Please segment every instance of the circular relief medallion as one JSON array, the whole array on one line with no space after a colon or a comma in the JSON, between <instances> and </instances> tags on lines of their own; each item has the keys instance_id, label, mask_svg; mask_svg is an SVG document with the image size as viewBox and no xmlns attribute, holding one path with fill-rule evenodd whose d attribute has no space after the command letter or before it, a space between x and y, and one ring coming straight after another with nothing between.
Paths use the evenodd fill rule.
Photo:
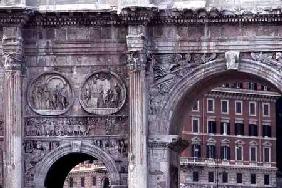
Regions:
<instances>
[{"instance_id":1,"label":"circular relief medallion","mask_svg":"<svg viewBox=\"0 0 282 188\"><path fill-rule=\"evenodd\" d=\"M119 77L115 74L111 72L107 71L100 71L91 75L86 81L83 86L81 90L80 101L83 107L87 112L96 114L101 115L107 115L115 113L120 110L125 102L126 98L126 90L125 86Z\"/></svg>"},{"instance_id":2,"label":"circular relief medallion","mask_svg":"<svg viewBox=\"0 0 282 188\"><path fill-rule=\"evenodd\" d=\"M46 73L36 78L29 89L28 96L28 100L29 104L33 110L39 114L46 115L59 115L65 113L69 108L72 103L73 97L72 91L70 85L64 77L57 73Z\"/></svg>"}]
</instances>

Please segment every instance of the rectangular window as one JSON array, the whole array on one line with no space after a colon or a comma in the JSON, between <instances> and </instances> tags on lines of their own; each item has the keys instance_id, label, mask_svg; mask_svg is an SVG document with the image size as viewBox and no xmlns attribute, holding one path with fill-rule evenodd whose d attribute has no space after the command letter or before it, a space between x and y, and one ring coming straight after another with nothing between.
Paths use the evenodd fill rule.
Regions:
<instances>
[{"instance_id":1,"label":"rectangular window","mask_svg":"<svg viewBox=\"0 0 282 188\"><path fill-rule=\"evenodd\" d=\"M249 82L249 89L252 90L257 90L257 83L251 82Z\"/></svg>"},{"instance_id":2,"label":"rectangular window","mask_svg":"<svg viewBox=\"0 0 282 188\"><path fill-rule=\"evenodd\" d=\"M69 187L73 187L74 181L73 183L73 178L71 176L69 179Z\"/></svg>"},{"instance_id":3,"label":"rectangular window","mask_svg":"<svg viewBox=\"0 0 282 188\"><path fill-rule=\"evenodd\" d=\"M262 104L263 110L263 116L267 116L266 117L270 116L270 104L268 103L264 103Z\"/></svg>"},{"instance_id":4,"label":"rectangular window","mask_svg":"<svg viewBox=\"0 0 282 188\"><path fill-rule=\"evenodd\" d=\"M252 116L256 116L256 102L249 102L249 115Z\"/></svg>"},{"instance_id":5,"label":"rectangular window","mask_svg":"<svg viewBox=\"0 0 282 188\"><path fill-rule=\"evenodd\" d=\"M230 123L225 122L221 122L221 129L220 133L223 135L230 135Z\"/></svg>"},{"instance_id":6,"label":"rectangular window","mask_svg":"<svg viewBox=\"0 0 282 188\"><path fill-rule=\"evenodd\" d=\"M237 183L242 183L242 173L237 173Z\"/></svg>"},{"instance_id":7,"label":"rectangular window","mask_svg":"<svg viewBox=\"0 0 282 188\"><path fill-rule=\"evenodd\" d=\"M251 184L256 184L256 174L251 174Z\"/></svg>"},{"instance_id":8,"label":"rectangular window","mask_svg":"<svg viewBox=\"0 0 282 188\"><path fill-rule=\"evenodd\" d=\"M199 180L199 173L194 171L193 174L193 182L198 182Z\"/></svg>"},{"instance_id":9,"label":"rectangular window","mask_svg":"<svg viewBox=\"0 0 282 188\"><path fill-rule=\"evenodd\" d=\"M271 150L270 152L271 148L269 147L265 147L264 150L264 162L271 162L271 159L270 161L271 158L270 156L271 152L270 154Z\"/></svg>"},{"instance_id":10,"label":"rectangular window","mask_svg":"<svg viewBox=\"0 0 282 188\"><path fill-rule=\"evenodd\" d=\"M208 120L208 133L211 134L215 134L216 132L216 123L217 122Z\"/></svg>"},{"instance_id":11,"label":"rectangular window","mask_svg":"<svg viewBox=\"0 0 282 188\"><path fill-rule=\"evenodd\" d=\"M271 137L271 126L269 125L264 125L262 126L263 130L262 131L263 137Z\"/></svg>"},{"instance_id":12,"label":"rectangular window","mask_svg":"<svg viewBox=\"0 0 282 188\"><path fill-rule=\"evenodd\" d=\"M257 147L253 146L251 147L250 148L250 161L252 162L256 162L257 160Z\"/></svg>"},{"instance_id":13,"label":"rectangular window","mask_svg":"<svg viewBox=\"0 0 282 188\"><path fill-rule=\"evenodd\" d=\"M196 158L200 158L201 156L201 148L199 144L193 144L192 147L192 157Z\"/></svg>"},{"instance_id":14,"label":"rectangular window","mask_svg":"<svg viewBox=\"0 0 282 188\"><path fill-rule=\"evenodd\" d=\"M270 176L268 175L264 175L264 185L269 185L270 183Z\"/></svg>"},{"instance_id":15,"label":"rectangular window","mask_svg":"<svg viewBox=\"0 0 282 188\"><path fill-rule=\"evenodd\" d=\"M207 150L206 154L207 156L206 157L210 159L214 159L216 154L216 147L213 145L207 145Z\"/></svg>"},{"instance_id":16,"label":"rectangular window","mask_svg":"<svg viewBox=\"0 0 282 188\"><path fill-rule=\"evenodd\" d=\"M94 177L96 176L92 177L92 185L95 186L96 186L96 177Z\"/></svg>"},{"instance_id":17,"label":"rectangular window","mask_svg":"<svg viewBox=\"0 0 282 188\"><path fill-rule=\"evenodd\" d=\"M208 175L209 182L214 182L214 172L209 172Z\"/></svg>"},{"instance_id":18,"label":"rectangular window","mask_svg":"<svg viewBox=\"0 0 282 188\"><path fill-rule=\"evenodd\" d=\"M81 187L84 187L85 185L85 178L83 177L81 177Z\"/></svg>"},{"instance_id":19,"label":"rectangular window","mask_svg":"<svg viewBox=\"0 0 282 188\"><path fill-rule=\"evenodd\" d=\"M193 131L192 129L193 133L199 133L199 126L200 128L199 123L199 118L197 118L193 117L192 120L192 125Z\"/></svg>"},{"instance_id":20,"label":"rectangular window","mask_svg":"<svg viewBox=\"0 0 282 188\"><path fill-rule=\"evenodd\" d=\"M224 114L229 114L229 101L227 100L221 100L221 113Z\"/></svg>"},{"instance_id":21,"label":"rectangular window","mask_svg":"<svg viewBox=\"0 0 282 188\"><path fill-rule=\"evenodd\" d=\"M197 102L194 102L192 109L192 111L199 111L199 100L195 101Z\"/></svg>"},{"instance_id":22,"label":"rectangular window","mask_svg":"<svg viewBox=\"0 0 282 188\"><path fill-rule=\"evenodd\" d=\"M222 175L222 182L224 183L228 183L228 173L227 172L223 172Z\"/></svg>"},{"instance_id":23,"label":"rectangular window","mask_svg":"<svg viewBox=\"0 0 282 188\"><path fill-rule=\"evenodd\" d=\"M230 160L230 147L228 146L221 146L221 159L224 160Z\"/></svg>"},{"instance_id":24,"label":"rectangular window","mask_svg":"<svg viewBox=\"0 0 282 188\"><path fill-rule=\"evenodd\" d=\"M257 128L258 126L254 124L250 124L249 127L249 136L258 136L258 129Z\"/></svg>"},{"instance_id":25,"label":"rectangular window","mask_svg":"<svg viewBox=\"0 0 282 188\"><path fill-rule=\"evenodd\" d=\"M269 91L269 90L268 86L264 86L266 85L262 86L263 91Z\"/></svg>"},{"instance_id":26,"label":"rectangular window","mask_svg":"<svg viewBox=\"0 0 282 188\"><path fill-rule=\"evenodd\" d=\"M244 135L244 124L242 123L235 123L235 135Z\"/></svg>"},{"instance_id":27,"label":"rectangular window","mask_svg":"<svg viewBox=\"0 0 282 188\"><path fill-rule=\"evenodd\" d=\"M207 112L209 112L213 113L214 111L214 99L207 99Z\"/></svg>"},{"instance_id":28,"label":"rectangular window","mask_svg":"<svg viewBox=\"0 0 282 188\"><path fill-rule=\"evenodd\" d=\"M238 161L242 161L243 159L243 150L242 146L237 146L235 147L236 151L235 149L236 156L236 160Z\"/></svg>"},{"instance_id":29,"label":"rectangular window","mask_svg":"<svg viewBox=\"0 0 282 188\"><path fill-rule=\"evenodd\" d=\"M243 112L242 107L243 109L243 105L242 101L235 101L235 114L238 115L242 115L242 110Z\"/></svg>"}]
</instances>

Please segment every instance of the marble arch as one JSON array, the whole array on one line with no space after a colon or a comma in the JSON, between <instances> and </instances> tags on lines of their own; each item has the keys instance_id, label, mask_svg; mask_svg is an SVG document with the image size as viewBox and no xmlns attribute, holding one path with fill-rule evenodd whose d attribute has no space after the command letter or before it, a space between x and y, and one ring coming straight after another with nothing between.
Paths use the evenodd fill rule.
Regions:
<instances>
[{"instance_id":1,"label":"marble arch","mask_svg":"<svg viewBox=\"0 0 282 188\"><path fill-rule=\"evenodd\" d=\"M162 125L161 134L175 135L179 134L182 126L178 127L174 125L179 125L179 118L174 115L178 114L180 107L183 103L185 99L195 97L196 93L202 90L207 91L216 85L211 83L207 84L203 83L210 81L218 83L222 82L223 83L228 79L232 79L232 76L236 76L242 74L246 74L253 78L257 78L266 81L275 86L278 90L282 91L282 79L281 72L263 61L258 61L247 59L240 59L240 64L238 70L226 70L226 60L212 61L201 66L197 70L192 70L184 77L177 83L174 84L174 85L165 97L166 104L163 107L158 120L157 124Z\"/></svg>"},{"instance_id":2,"label":"marble arch","mask_svg":"<svg viewBox=\"0 0 282 188\"><path fill-rule=\"evenodd\" d=\"M40 163L37 164L35 171L34 183L36 188L44 188L44 182L48 172L52 165L59 159L69 154L74 153L80 153L87 154L103 162L105 165L109 173L110 183L111 181L111 186L113 187L120 184L120 177L117 168L113 159L106 153L99 148L95 146L84 143L72 142L74 143L66 143L47 154Z\"/></svg>"}]
</instances>

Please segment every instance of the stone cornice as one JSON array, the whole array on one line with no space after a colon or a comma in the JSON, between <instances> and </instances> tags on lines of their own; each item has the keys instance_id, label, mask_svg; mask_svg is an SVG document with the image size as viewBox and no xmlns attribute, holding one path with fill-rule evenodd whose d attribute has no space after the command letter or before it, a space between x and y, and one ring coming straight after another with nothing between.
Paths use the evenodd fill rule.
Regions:
<instances>
[{"instance_id":1,"label":"stone cornice","mask_svg":"<svg viewBox=\"0 0 282 188\"><path fill-rule=\"evenodd\" d=\"M30 19L27 25L36 26L50 26L73 25L83 25L87 26L92 25L143 25L150 24L148 25L162 24L185 25L195 24L214 23L259 23L282 22L282 14L281 9L274 9L262 12L236 11L219 10L214 8L209 10L205 9L194 10L190 9L179 10L177 9L158 9L155 7L127 7L121 10L119 14L116 10L83 11L83 10L78 11L46 12L39 12L38 10L31 8L24 8L10 9L1 7L0 10L0 25L13 25L25 22L29 17Z\"/></svg>"}]
</instances>

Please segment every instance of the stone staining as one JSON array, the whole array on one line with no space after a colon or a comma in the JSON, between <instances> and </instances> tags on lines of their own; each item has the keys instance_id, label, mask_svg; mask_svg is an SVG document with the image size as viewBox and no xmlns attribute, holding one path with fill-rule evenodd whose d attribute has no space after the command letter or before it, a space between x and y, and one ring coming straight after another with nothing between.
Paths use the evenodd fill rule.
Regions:
<instances>
[{"instance_id":1,"label":"stone staining","mask_svg":"<svg viewBox=\"0 0 282 188\"><path fill-rule=\"evenodd\" d=\"M125 86L119 77L115 74L111 72L107 71L100 71L95 73L87 79L82 88L81 92L80 101L82 106L87 112L99 115L107 115L115 113L119 111L122 107L125 102L126 96L126 91Z\"/></svg>"},{"instance_id":2,"label":"stone staining","mask_svg":"<svg viewBox=\"0 0 282 188\"><path fill-rule=\"evenodd\" d=\"M72 91L69 83L60 75L56 73L48 73L42 75L38 77L29 89L29 95L28 100L29 104L36 113L43 115L59 115L65 113L68 109L72 102Z\"/></svg>"}]
</instances>

